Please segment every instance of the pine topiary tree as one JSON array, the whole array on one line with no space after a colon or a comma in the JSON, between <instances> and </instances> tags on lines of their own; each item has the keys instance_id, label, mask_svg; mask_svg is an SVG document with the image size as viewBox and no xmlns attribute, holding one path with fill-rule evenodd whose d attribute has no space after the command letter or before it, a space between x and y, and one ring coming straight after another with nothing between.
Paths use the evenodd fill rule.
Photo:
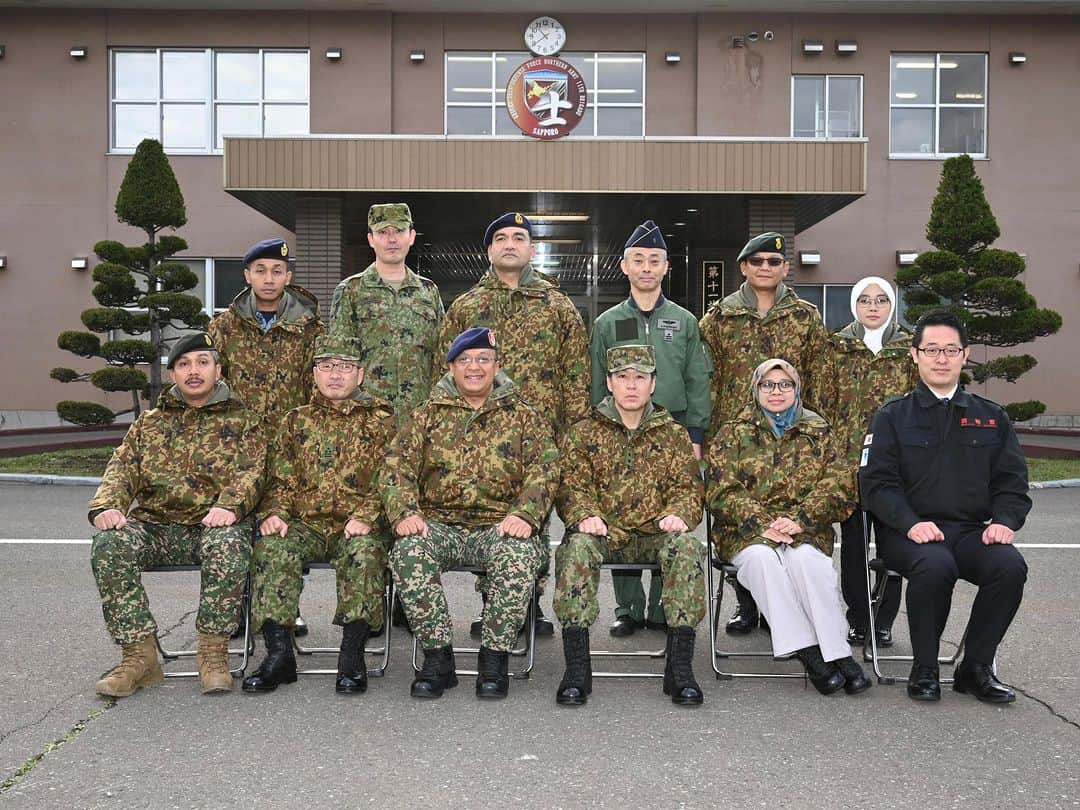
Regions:
<instances>
[{"instance_id":1,"label":"pine topiary tree","mask_svg":"<svg viewBox=\"0 0 1080 810\"><path fill-rule=\"evenodd\" d=\"M954 312L966 326L971 344L1006 348L1033 341L1039 337L1056 333L1062 325L1061 315L1053 310L1039 308L1018 277L1027 268L1024 259L1019 253L989 248L1001 233L970 156L962 155L945 160L927 228L927 240L938 249L920 254L916 264L897 272L897 282L903 293L908 319L913 322L928 310L945 309ZM971 363L970 377L980 384L996 377L1012 383L1036 365L1036 359L1030 354L1000 356L984 363ZM1046 406L1037 400L1007 404L1006 409L1013 420L1024 421L1044 412Z\"/></svg>"},{"instance_id":2,"label":"pine topiary tree","mask_svg":"<svg viewBox=\"0 0 1080 810\"><path fill-rule=\"evenodd\" d=\"M176 178L158 140L142 140L126 171L115 203L118 220L145 231L147 243L134 248L109 240L98 242L93 249L101 261L91 272L95 284L92 293L100 306L85 310L80 317L87 331L62 331L57 346L85 358L102 357L107 367L84 374L68 368L54 368L49 376L61 382L87 381L105 392L131 392L133 407L116 412L97 403L66 400L56 405L61 419L83 425L110 425L120 413L140 413L140 395L153 406L162 390L161 355L167 352L167 341L163 337L163 328L205 328L209 321L198 298L184 293L197 285L198 277L184 264L167 260L188 246L180 237L158 234L165 227L176 229L186 223L185 203ZM116 332L134 336L148 335L148 339L116 339ZM149 366L148 374L136 366Z\"/></svg>"}]
</instances>

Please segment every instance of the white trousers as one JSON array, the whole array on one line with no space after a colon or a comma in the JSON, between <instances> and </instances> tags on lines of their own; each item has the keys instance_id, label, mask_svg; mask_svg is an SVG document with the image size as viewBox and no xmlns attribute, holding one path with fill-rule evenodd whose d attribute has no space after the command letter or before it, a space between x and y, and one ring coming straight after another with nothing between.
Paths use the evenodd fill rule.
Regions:
<instances>
[{"instance_id":1,"label":"white trousers","mask_svg":"<svg viewBox=\"0 0 1080 810\"><path fill-rule=\"evenodd\" d=\"M847 623L837 587L837 577L831 559L810 544L774 547L756 543L737 553L732 560L738 571L737 580L750 591L769 624L774 656L784 656L806 647L818 645L826 662L850 656L851 650L847 642Z\"/></svg>"}]
</instances>

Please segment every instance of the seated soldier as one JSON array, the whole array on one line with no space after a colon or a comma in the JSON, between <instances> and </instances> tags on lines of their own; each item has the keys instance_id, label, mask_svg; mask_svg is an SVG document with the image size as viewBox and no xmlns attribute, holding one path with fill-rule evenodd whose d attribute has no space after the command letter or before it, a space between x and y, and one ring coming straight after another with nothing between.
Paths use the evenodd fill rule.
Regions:
<instances>
[{"instance_id":1,"label":"seated soldier","mask_svg":"<svg viewBox=\"0 0 1080 810\"><path fill-rule=\"evenodd\" d=\"M202 693L231 691L232 681L227 659L227 640L237 626L251 555L252 526L248 518L260 495L266 459L259 415L246 409L221 379L221 362L209 334L197 333L178 340L166 360L174 384L161 394L158 406L139 415L114 453L89 508L89 519L99 531L92 540L91 559L108 631L122 646L122 662L96 684L96 693L120 698L163 681L156 641L156 627L141 580L141 571L152 566L202 564L201 592L196 628L199 633L197 659Z\"/></svg>"},{"instance_id":2,"label":"seated soldier","mask_svg":"<svg viewBox=\"0 0 1080 810\"><path fill-rule=\"evenodd\" d=\"M663 690L678 705L699 705L704 697L692 671L696 627L705 613L700 541L689 531L702 519L702 488L697 462L687 432L666 410L650 402L656 383L656 362L652 345L624 345L607 350L607 387L611 393L570 429L564 451L558 507L570 528L555 555L556 566L555 613L562 624L566 671L556 693L557 704L583 705L592 689L588 630L598 616L597 592L602 562L659 563L664 584L663 606L668 638Z\"/></svg>"},{"instance_id":3,"label":"seated soldier","mask_svg":"<svg viewBox=\"0 0 1080 810\"><path fill-rule=\"evenodd\" d=\"M551 506L558 480L558 455L550 422L522 400L510 378L500 371L494 334L485 327L467 329L454 340L445 358L449 369L392 442L379 478L386 515L397 536L390 563L409 622L424 651L424 665L410 687L414 698L437 698L457 683L452 645L453 631L439 574L458 565L482 566L489 577L475 692L479 698L505 698L508 693L508 656L526 613L532 584L548 552L539 530Z\"/></svg>"},{"instance_id":4,"label":"seated soldier","mask_svg":"<svg viewBox=\"0 0 1080 810\"><path fill-rule=\"evenodd\" d=\"M269 482L259 509L261 538L255 546L253 626L262 629L267 654L255 673L245 679L241 688L248 692L265 692L297 680L292 638L302 586L302 566L313 561L332 561L336 572L338 601L333 623L343 627L335 688L338 693L366 692L368 678L363 656L369 634L383 625L383 595L389 538L380 520L381 505L375 487L376 472L393 432L393 416L388 404L359 390L364 371L356 341L346 337L321 338L316 345L313 364L315 391L311 403L290 410L283 419L268 462Z\"/></svg>"}]
</instances>

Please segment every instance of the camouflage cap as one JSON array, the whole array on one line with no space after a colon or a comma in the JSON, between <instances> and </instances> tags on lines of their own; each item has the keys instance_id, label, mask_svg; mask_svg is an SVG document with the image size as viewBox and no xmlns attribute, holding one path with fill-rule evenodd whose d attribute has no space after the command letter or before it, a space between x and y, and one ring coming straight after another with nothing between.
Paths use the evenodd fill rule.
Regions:
<instances>
[{"instance_id":1,"label":"camouflage cap","mask_svg":"<svg viewBox=\"0 0 1080 810\"><path fill-rule=\"evenodd\" d=\"M329 335L318 338L315 345L314 359L335 358L354 361L360 363L363 359L363 352L357 339L342 335Z\"/></svg>"},{"instance_id":2,"label":"camouflage cap","mask_svg":"<svg viewBox=\"0 0 1080 810\"><path fill-rule=\"evenodd\" d=\"M172 347L167 357L166 369L172 369L180 356L189 352L204 351L213 351L217 350L210 335L205 332L198 332L179 339Z\"/></svg>"},{"instance_id":3,"label":"camouflage cap","mask_svg":"<svg viewBox=\"0 0 1080 810\"><path fill-rule=\"evenodd\" d=\"M782 234L775 232L766 232L754 237L747 242L738 255L737 259L738 263L757 252L784 253L786 241Z\"/></svg>"},{"instance_id":4,"label":"camouflage cap","mask_svg":"<svg viewBox=\"0 0 1080 810\"><path fill-rule=\"evenodd\" d=\"M609 348L607 352L607 359L608 375L627 369L632 369L650 374L656 372L655 351L651 345L623 345Z\"/></svg>"},{"instance_id":5,"label":"camouflage cap","mask_svg":"<svg viewBox=\"0 0 1080 810\"><path fill-rule=\"evenodd\" d=\"M388 204L377 204L370 206L368 214L368 229L373 233L380 231L391 226L401 230L409 230L413 228L413 220L409 206L404 203L392 203Z\"/></svg>"}]
</instances>

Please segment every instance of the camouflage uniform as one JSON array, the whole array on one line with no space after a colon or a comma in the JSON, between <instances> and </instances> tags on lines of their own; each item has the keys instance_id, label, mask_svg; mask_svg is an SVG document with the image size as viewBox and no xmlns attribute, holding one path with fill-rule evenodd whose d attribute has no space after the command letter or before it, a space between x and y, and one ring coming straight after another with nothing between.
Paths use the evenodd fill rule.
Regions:
<instances>
[{"instance_id":1,"label":"camouflage uniform","mask_svg":"<svg viewBox=\"0 0 1080 810\"><path fill-rule=\"evenodd\" d=\"M714 368L712 379L712 414L709 424L710 433L715 433L723 422L736 417L746 402L745 385L759 363L770 357L783 358L792 364L803 377L803 401L820 408L819 390L832 376L833 353L824 324L816 307L800 298L782 282L776 292L776 304L763 316L758 315L756 294L745 281L737 291L713 305L700 321L701 336L710 352Z\"/></svg>"},{"instance_id":2,"label":"camouflage uniform","mask_svg":"<svg viewBox=\"0 0 1080 810\"><path fill-rule=\"evenodd\" d=\"M398 537L391 553L391 565L411 627L425 650L452 644L452 629L439 573L459 564L479 565L488 571L488 603L484 612L483 645L498 652L510 650L525 614L531 584L548 553L538 531L551 506L558 480L558 455L549 423L519 396L512 381L500 371L488 400L476 410L458 393L452 375L445 374L428 398L394 439L383 465L379 485L388 521L392 527L408 515L421 515L429 524L429 536ZM537 531L528 538L499 537L493 527L510 514L523 519Z\"/></svg>"},{"instance_id":3,"label":"camouflage uniform","mask_svg":"<svg viewBox=\"0 0 1080 810\"><path fill-rule=\"evenodd\" d=\"M439 290L433 281L405 267L405 280L398 289L381 279L373 263L363 271L340 282L333 294L330 317L330 332L358 338L365 356L364 390L388 402L393 409L396 426L400 428L412 413L429 395L433 380L441 376L441 368L433 377L433 366L440 367L436 352L444 310Z\"/></svg>"},{"instance_id":4,"label":"camouflage uniform","mask_svg":"<svg viewBox=\"0 0 1080 810\"><path fill-rule=\"evenodd\" d=\"M283 626L292 626L300 598L302 564L314 561L332 561L336 572L338 601L333 622L341 626L362 619L375 629L383 624L383 592L390 540L381 517L381 504L375 485L377 471L394 430L390 407L358 389L349 400L334 404L316 390L312 403L291 410L283 420L268 462L269 482L258 511L263 519L276 515L288 524L287 536L263 535L255 546L254 563L255 575L253 617L256 630L269 618ZM353 518L373 528L370 534L345 538L343 528Z\"/></svg>"},{"instance_id":5,"label":"camouflage uniform","mask_svg":"<svg viewBox=\"0 0 1080 810\"><path fill-rule=\"evenodd\" d=\"M690 527L700 522L702 507L702 486L688 434L663 408L649 404L637 430L626 429L610 395L593 410L589 418L574 424L567 437L562 460L563 473L558 496L559 509L569 528L592 516L601 517L609 528L607 538L569 530L555 554L556 571L555 612L562 625L590 626L598 616L597 592L601 562L659 563L664 581L664 612L669 627L697 626L705 611L700 541L691 533L660 532L658 521L668 514L680 517Z\"/></svg>"},{"instance_id":6,"label":"camouflage uniform","mask_svg":"<svg viewBox=\"0 0 1080 810\"><path fill-rule=\"evenodd\" d=\"M318 316L318 303L313 295L297 285L289 285L285 289L276 320L265 333L256 316L257 303L251 288L247 287L238 294L227 311L215 316L207 330L221 356L223 375L236 395L250 408L263 416L271 419L309 401L313 388L311 369L315 339L326 332Z\"/></svg>"},{"instance_id":7,"label":"camouflage uniform","mask_svg":"<svg viewBox=\"0 0 1080 810\"><path fill-rule=\"evenodd\" d=\"M143 413L129 429L120 447L114 453L88 509L90 522L104 510L131 511L125 527L98 532L92 540L91 563L100 593L107 630L122 644L136 643L156 633L156 627L140 577L143 568L158 565L202 564L202 592L196 626L199 632L215 635L230 633L237 625L245 579L250 565L252 527L248 518L260 495L266 459L260 418L241 404L223 381L218 383L206 405L195 409L187 405L174 385L162 394L159 407ZM239 520L230 527L208 528L199 523L215 505L233 512Z\"/></svg>"}]
</instances>

